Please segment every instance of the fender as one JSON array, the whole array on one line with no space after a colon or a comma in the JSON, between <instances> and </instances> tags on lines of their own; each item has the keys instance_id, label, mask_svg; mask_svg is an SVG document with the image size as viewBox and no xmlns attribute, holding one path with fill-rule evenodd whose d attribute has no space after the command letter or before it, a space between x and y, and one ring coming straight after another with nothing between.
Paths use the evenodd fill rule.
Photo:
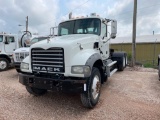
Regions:
<instances>
[{"instance_id":1,"label":"fender","mask_svg":"<svg viewBox=\"0 0 160 120\"><path fill-rule=\"evenodd\" d=\"M86 62L86 64L84 64L90 66L91 70L93 66L96 61L101 60L102 62L102 59L100 55L101 54L95 53L91 55Z\"/></svg>"},{"instance_id":2,"label":"fender","mask_svg":"<svg viewBox=\"0 0 160 120\"><path fill-rule=\"evenodd\" d=\"M123 57L128 55L124 52L115 52L113 53L112 54L111 58L113 61L117 61L117 66L122 66L123 62Z\"/></svg>"},{"instance_id":3,"label":"fender","mask_svg":"<svg viewBox=\"0 0 160 120\"><path fill-rule=\"evenodd\" d=\"M112 57L122 57L127 54L124 52L113 52L112 55Z\"/></svg>"},{"instance_id":4,"label":"fender","mask_svg":"<svg viewBox=\"0 0 160 120\"><path fill-rule=\"evenodd\" d=\"M125 57L126 53L124 52L115 52L113 53L112 54L111 58L114 62L115 59L117 62L117 63L121 63L122 62L121 57L122 59L124 55Z\"/></svg>"},{"instance_id":5,"label":"fender","mask_svg":"<svg viewBox=\"0 0 160 120\"><path fill-rule=\"evenodd\" d=\"M11 63L11 59L10 56L9 56L5 54L0 54L0 58L6 58L7 59L9 63Z\"/></svg>"},{"instance_id":6,"label":"fender","mask_svg":"<svg viewBox=\"0 0 160 120\"><path fill-rule=\"evenodd\" d=\"M72 62L71 60L72 66L77 65L85 65L90 66L91 70L94 64L97 60L102 60L101 56L100 55L97 51L98 50L85 50L80 52L74 56Z\"/></svg>"}]
</instances>

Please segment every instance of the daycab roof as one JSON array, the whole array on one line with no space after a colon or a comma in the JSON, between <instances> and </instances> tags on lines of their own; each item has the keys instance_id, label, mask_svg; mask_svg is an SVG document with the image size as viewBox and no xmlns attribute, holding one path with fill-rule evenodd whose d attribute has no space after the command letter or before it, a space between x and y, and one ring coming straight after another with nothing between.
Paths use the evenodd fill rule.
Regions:
<instances>
[{"instance_id":1,"label":"daycab roof","mask_svg":"<svg viewBox=\"0 0 160 120\"><path fill-rule=\"evenodd\" d=\"M104 20L104 19L97 16L92 16L94 17L82 17L69 19L64 21L60 22L60 24L64 22L72 21L77 20L84 19L97 18L101 20L101 21Z\"/></svg>"},{"instance_id":2,"label":"daycab roof","mask_svg":"<svg viewBox=\"0 0 160 120\"><path fill-rule=\"evenodd\" d=\"M17 36L17 34L6 34L0 33L0 35L7 36Z\"/></svg>"}]
</instances>

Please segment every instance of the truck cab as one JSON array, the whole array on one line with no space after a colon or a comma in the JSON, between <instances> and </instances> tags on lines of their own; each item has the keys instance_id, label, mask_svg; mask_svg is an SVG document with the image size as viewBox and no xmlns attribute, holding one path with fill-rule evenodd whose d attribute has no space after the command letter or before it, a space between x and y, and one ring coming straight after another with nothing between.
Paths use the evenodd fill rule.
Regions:
<instances>
[{"instance_id":1,"label":"truck cab","mask_svg":"<svg viewBox=\"0 0 160 120\"><path fill-rule=\"evenodd\" d=\"M21 64L21 69L22 73L19 74L19 82L26 86L27 91L32 94L37 96L42 95L48 91L46 90L59 90L65 92L73 92L80 93L82 105L88 108L93 108L98 103L100 95L101 89L101 85L107 81L107 78L111 76L118 70L122 71L125 67L127 63L126 62L127 56L125 52L114 52L114 50L110 50L110 40L116 38L117 27L117 23L115 20L105 19L99 17L95 15L90 17L85 17L74 19L73 18L60 23L58 27L58 35L49 39L33 44L30 48L30 52L29 56L24 59ZM108 24L111 23L111 31L108 35Z\"/></svg>"},{"instance_id":2,"label":"truck cab","mask_svg":"<svg viewBox=\"0 0 160 120\"><path fill-rule=\"evenodd\" d=\"M3 71L9 69L7 68L13 64L13 56L12 58L13 51L19 47L18 44L18 39L17 35L9 34L1 33L0 36L0 71Z\"/></svg>"}]
</instances>

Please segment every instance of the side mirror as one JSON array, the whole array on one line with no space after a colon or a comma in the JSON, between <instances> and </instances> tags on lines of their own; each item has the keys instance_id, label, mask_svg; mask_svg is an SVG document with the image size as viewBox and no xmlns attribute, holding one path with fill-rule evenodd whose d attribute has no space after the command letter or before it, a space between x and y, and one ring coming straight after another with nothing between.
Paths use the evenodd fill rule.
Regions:
<instances>
[{"instance_id":1,"label":"side mirror","mask_svg":"<svg viewBox=\"0 0 160 120\"><path fill-rule=\"evenodd\" d=\"M117 21L115 20L114 19L111 23L111 37L112 39L116 38L117 30Z\"/></svg>"}]
</instances>

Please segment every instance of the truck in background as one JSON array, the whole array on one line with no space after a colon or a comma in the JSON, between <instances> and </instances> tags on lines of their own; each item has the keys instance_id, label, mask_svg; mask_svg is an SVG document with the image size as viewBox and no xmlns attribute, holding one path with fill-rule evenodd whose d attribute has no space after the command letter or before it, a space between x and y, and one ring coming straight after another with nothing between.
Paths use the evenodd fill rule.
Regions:
<instances>
[{"instance_id":1,"label":"truck in background","mask_svg":"<svg viewBox=\"0 0 160 120\"><path fill-rule=\"evenodd\" d=\"M13 62L14 64L13 57L13 51L15 51L15 50L24 46L26 46L27 42L31 40L31 38L36 36L38 35L33 35L28 31L26 32L25 30L24 33L20 34L22 35L12 34L0 33L0 71L3 71L8 69L9 67L14 65Z\"/></svg>"},{"instance_id":2,"label":"truck in background","mask_svg":"<svg viewBox=\"0 0 160 120\"><path fill-rule=\"evenodd\" d=\"M34 38L29 41L26 43L26 47L19 48L17 49L13 52L14 66L17 72L20 72L20 64L23 60L25 58L29 55L29 47L33 44L35 43L49 38L48 36L35 36L37 37L33 36Z\"/></svg>"},{"instance_id":3,"label":"truck in background","mask_svg":"<svg viewBox=\"0 0 160 120\"><path fill-rule=\"evenodd\" d=\"M19 48L18 40L18 36L14 34L12 34L0 33L0 71L3 71L8 69L8 67L13 65L13 59L12 55L14 50L18 48Z\"/></svg>"},{"instance_id":4,"label":"truck in background","mask_svg":"<svg viewBox=\"0 0 160 120\"><path fill-rule=\"evenodd\" d=\"M90 17L85 17L73 19L73 18L60 23L58 27L58 36L33 44L30 48L30 53L21 63L21 69L22 73L19 73L19 82L26 86L26 90L31 94L36 96L45 94L49 90L59 90L65 92L75 92L80 93L81 102L85 107L89 108L93 108L98 103L101 91L101 85L106 82L108 77L110 77L118 70L123 71L127 64L127 54L124 52L116 52L112 49L110 49L110 40L115 38L117 33L117 21L115 20L102 18L92 13ZM111 31L109 35L108 27L110 23Z\"/></svg>"}]
</instances>

